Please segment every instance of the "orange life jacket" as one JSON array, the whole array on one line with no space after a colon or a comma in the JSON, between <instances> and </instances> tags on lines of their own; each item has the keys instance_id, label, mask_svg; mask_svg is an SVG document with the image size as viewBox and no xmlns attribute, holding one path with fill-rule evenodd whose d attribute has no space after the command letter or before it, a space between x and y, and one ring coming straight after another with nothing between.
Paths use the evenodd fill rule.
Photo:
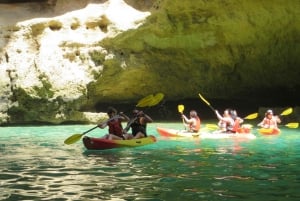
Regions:
<instances>
[{"instance_id":1,"label":"orange life jacket","mask_svg":"<svg viewBox=\"0 0 300 201\"><path fill-rule=\"evenodd\" d=\"M198 117L194 117L196 120L196 124L194 127L193 123L191 123L189 124L189 128L191 131L198 132L200 130L201 122L200 118Z\"/></svg>"}]
</instances>

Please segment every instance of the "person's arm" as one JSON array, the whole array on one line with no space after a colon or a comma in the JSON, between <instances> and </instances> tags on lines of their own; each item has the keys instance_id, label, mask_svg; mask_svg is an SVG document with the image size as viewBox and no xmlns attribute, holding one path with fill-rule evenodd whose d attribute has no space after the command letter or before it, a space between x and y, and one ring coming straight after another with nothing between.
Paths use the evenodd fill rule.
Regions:
<instances>
[{"instance_id":1,"label":"person's arm","mask_svg":"<svg viewBox=\"0 0 300 201\"><path fill-rule=\"evenodd\" d=\"M217 117L219 120L223 120L223 118L216 109L215 112L217 116Z\"/></svg>"},{"instance_id":2,"label":"person's arm","mask_svg":"<svg viewBox=\"0 0 300 201\"><path fill-rule=\"evenodd\" d=\"M281 123L281 118L280 120L279 116L275 116L276 121L277 123Z\"/></svg>"},{"instance_id":3,"label":"person's arm","mask_svg":"<svg viewBox=\"0 0 300 201\"><path fill-rule=\"evenodd\" d=\"M265 118L258 124L257 125L257 126L264 127L265 122Z\"/></svg>"},{"instance_id":4,"label":"person's arm","mask_svg":"<svg viewBox=\"0 0 300 201\"><path fill-rule=\"evenodd\" d=\"M120 117L119 119L122 121L124 121L129 122L130 120L130 118L122 112L119 113Z\"/></svg>"},{"instance_id":5,"label":"person's arm","mask_svg":"<svg viewBox=\"0 0 300 201\"><path fill-rule=\"evenodd\" d=\"M107 126L107 122L103 122L103 123L98 124L98 127L102 129L103 129Z\"/></svg>"},{"instance_id":6,"label":"person's arm","mask_svg":"<svg viewBox=\"0 0 300 201\"><path fill-rule=\"evenodd\" d=\"M116 115L103 122L99 124L98 123L98 127L102 129L106 127L107 125L108 127L108 122L114 119L120 119L121 116L120 115Z\"/></svg>"},{"instance_id":7,"label":"person's arm","mask_svg":"<svg viewBox=\"0 0 300 201\"><path fill-rule=\"evenodd\" d=\"M185 123L191 123L191 121L183 114L182 113L182 117Z\"/></svg>"},{"instance_id":8,"label":"person's arm","mask_svg":"<svg viewBox=\"0 0 300 201\"><path fill-rule=\"evenodd\" d=\"M237 118L237 119L240 125L241 124L245 121L241 118L239 117L237 117Z\"/></svg>"},{"instance_id":9,"label":"person's arm","mask_svg":"<svg viewBox=\"0 0 300 201\"><path fill-rule=\"evenodd\" d=\"M140 122L141 124L152 123L153 121L153 119L149 116L146 114L142 112L144 111L140 111L138 115L139 116L141 116L142 117L140 121L142 122Z\"/></svg>"},{"instance_id":10,"label":"person's arm","mask_svg":"<svg viewBox=\"0 0 300 201\"><path fill-rule=\"evenodd\" d=\"M144 118L147 123L152 123L153 121L153 119L149 116L146 114L144 114Z\"/></svg>"}]
</instances>

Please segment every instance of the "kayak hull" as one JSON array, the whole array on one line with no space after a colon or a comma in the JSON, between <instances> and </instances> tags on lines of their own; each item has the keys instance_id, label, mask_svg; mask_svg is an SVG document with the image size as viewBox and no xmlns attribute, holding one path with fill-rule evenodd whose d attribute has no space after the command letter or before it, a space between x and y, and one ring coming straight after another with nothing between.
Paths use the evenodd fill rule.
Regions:
<instances>
[{"instance_id":1,"label":"kayak hull","mask_svg":"<svg viewBox=\"0 0 300 201\"><path fill-rule=\"evenodd\" d=\"M184 130L180 130L167 128L157 127L156 129L159 134L164 137L198 137L200 133L189 132Z\"/></svg>"},{"instance_id":2,"label":"kayak hull","mask_svg":"<svg viewBox=\"0 0 300 201\"><path fill-rule=\"evenodd\" d=\"M265 135L276 135L280 134L281 130L280 132L280 129L276 128L261 128L257 130L260 132L258 133Z\"/></svg>"},{"instance_id":3,"label":"kayak hull","mask_svg":"<svg viewBox=\"0 0 300 201\"><path fill-rule=\"evenodd\" d=\"M217 132L217 131L212 133L208 132L205 132L193 133L181 130L166 128L157 127L157 131L160 135L160 136L173 138L190 137L188 138L194 137L204 139L215 139L234 138L253 139L257 138L256 137L254 134L250 133L227 133Z\"/></svg>"},{"instance_id":4,"label":"kayak hull","mask_svg":"<svg viewBox=\"0 0 300 201\"><path fill-rule=\"evenodd\" d=\"M83 143L86 149L91 150L103 150L116 148L131 147L137 147L155 143L157 141L156 140L155 136L150 135L147 137L138 139L122 140L112 140L97 138L89 137L85 136L83 139Z\"/></svg>"}]
</instances>

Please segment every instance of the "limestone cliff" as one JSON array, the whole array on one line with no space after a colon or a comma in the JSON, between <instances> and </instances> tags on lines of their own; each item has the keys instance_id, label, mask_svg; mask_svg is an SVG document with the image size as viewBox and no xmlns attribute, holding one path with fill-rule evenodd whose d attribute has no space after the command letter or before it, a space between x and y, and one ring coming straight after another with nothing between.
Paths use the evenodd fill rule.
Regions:
<instances>
[{"instance_id":1,"label":"limestone cliff","mask_svg":"<svg viewBox=\"0 0 300 201\"><path fill-rule=\"evenodd\" d=\"M39 122L59 123L66 122L90 122L90 117L83 112L95 111L95 105L102 103L134 103L140 98L150 93L163 92L168 100L172 100L196 97L200 91L210 98L227 98L241 96L260 96L270 89L283 90L290 94L299 92L299 36L300 28L299 17L300 3L296 0L287 1L275 0L262 1L258 0L249 1L237 0L232 1L212 0L168 0L151 0L147 1L131 0L108 0L88 1L55 0L38 2L11 4L0 4L0 79L0 123L5 124Z\"/></svg>"}]
</instances>

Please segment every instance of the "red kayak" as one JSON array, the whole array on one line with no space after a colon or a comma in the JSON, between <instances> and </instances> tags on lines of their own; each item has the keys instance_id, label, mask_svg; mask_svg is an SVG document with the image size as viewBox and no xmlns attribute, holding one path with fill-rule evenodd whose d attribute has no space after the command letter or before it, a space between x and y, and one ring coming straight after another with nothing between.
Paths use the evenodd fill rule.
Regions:
<instances>
[{"instance_id":1,"label":"red kayak","mask_svg":"<svg viewBox=\"0 0 300 201\"><path fill-rule=\"evenodd\" d=\"M258 133L265 135L276 135L280 134L281 130L280 132L280 129L276 128L261 128L257 130L260 132Z\"/></svg>"},{"instance_id":2,"label":"red kayak","mask_svg":"<svg viewBox=\"0 0 300 201\"><path fill-rule=\"evenodd\" d=\"M157 141L156 140L155 136L150 135L150 136L144 138L125 140L110 140L106 139L89 137L85 136L83 139L83 143L87 150L101 150L117 148L128 147L135 147L142 146L155 143Z\"/></svg>"}]
</instances>

